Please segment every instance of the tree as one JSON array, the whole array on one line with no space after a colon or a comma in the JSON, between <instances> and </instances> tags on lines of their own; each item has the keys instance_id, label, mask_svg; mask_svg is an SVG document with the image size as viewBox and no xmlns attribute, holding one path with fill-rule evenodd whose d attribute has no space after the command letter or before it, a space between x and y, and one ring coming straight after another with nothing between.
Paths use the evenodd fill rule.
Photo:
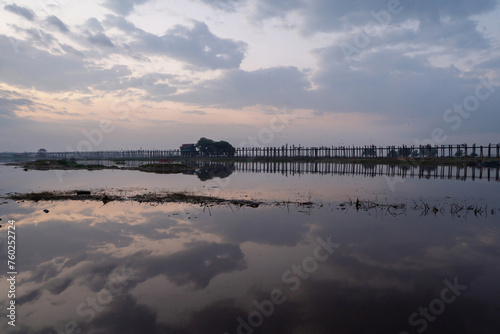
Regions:
<instances>
[{"instance_id":1,"label":"tree","mask_svg":"<svg viewBox=\"0 0 500 334\"><path fill-rule=\"evenodd\" d=\"M202 156L211 156L214 143L214 141L213 140L203 137L199 139L196 145L199 151Z\"/></svg>"},{"instance_id":2,"label":"tree","mask_svg":"<svg viewBox=\"0 0 500 334\"><path fill-rule=\"evenodd\" d=\"M397 158L399 156L397 151L394 149L392 149L388 152L387 157L393 158Z\"/></svg>"},{"instance_id":3,"label":"tree","mask_svg":"<svg viewBox=\"0 0 500 334\"><path fill-rule=\"evenodd\" d=\"M229 164L225 163L224 164L220 164L203 166L199 168L195 172L198 178L202 181L206 181L212 179L216 177L221 178L225 178L229 176L234 172L235 168L234 163Z\"/></svg>"},{"instance_id":4,"label":"tree","mask_svg":"<svg viewBox=\"0 0 500 334\"><path fill-rule=\"evenodd\" d=\"M221 156L233 157L235 153L236 150L235 149L231 144L226 141L220 141L215 143L216 149L216 155Z\"/></svg>"},{"instance_id":5,"label":"tree","mask_svg":"<svg viewBox=\"0 0 500 334\"><path fill-rule=\"evenodd\" d=\"M428 146L427 144L423 150L423 154L421 154L425 157L437 157L438 153L438 150L436 148L432 148L432 147L429 143Z\"/></svg>"},{"instance_id":6,"label":"tree","mask_svg":"<svg viewBox=\"0 0 500 334\"><path fill-rule=\"evenodd\" d=\"M369 148L364 148L363 151L362 155L366 157L376 157L377 155L376 149L373 146Z\"/></svg>"},{"instance_id":7,"label":"tree","mask_svg":"<svg viewBox=\"0 0 500 334\"><path fill-rule=\"evenodd\" d=\"M411 152L411 148L405 147L398 149L398 156L401 157L407 157L411 156L412 150Z\"/></svg>"},{"instance_id":8,"label":"tree","mask_svg":"<svg viewBox=\"0 0 500 334\"><path fill-rule=\"evenodd\" d=\"M207 138L203 137L198 140L196 146L202 156L218 156L233 157L235 153L236 149L229 143L225 141L214 141Z\"/></svg>"}]
</instances>

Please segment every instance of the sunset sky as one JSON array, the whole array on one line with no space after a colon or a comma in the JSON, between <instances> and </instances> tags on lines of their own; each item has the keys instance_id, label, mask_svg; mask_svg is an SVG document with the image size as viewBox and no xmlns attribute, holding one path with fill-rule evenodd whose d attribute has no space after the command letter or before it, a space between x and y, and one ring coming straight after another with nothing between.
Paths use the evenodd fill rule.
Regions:
<instances>
[{"instance_id":1,"label":"sunset sky","mask_svg":"<svg viewBox=\"0 0 500 334\"><path fill-rule=\"evenodd\" d=\"M203 136L218 140L226 140L235 146L280 146L286 143L306 146L419 144L500 143L500 6L497 0L277 0L119 0L83 1L69 0L23 1L0 1L0 151L35 151L43 147L49 151L174 148L184 143L193 143Z\"/></svg>"}]
</instances>

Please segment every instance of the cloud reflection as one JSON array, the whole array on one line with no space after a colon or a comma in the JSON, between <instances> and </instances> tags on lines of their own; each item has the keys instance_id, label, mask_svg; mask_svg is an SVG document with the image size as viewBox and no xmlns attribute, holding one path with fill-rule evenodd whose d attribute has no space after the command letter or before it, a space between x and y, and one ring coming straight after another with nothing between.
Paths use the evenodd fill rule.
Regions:
<instances>
[{"instance_id":1,"label":"cloud reflection","mask_svg":"<svg viewBox=\"0 0 500 334\"><path fill-rule=\"evenodd\" d=\"M213 208L211 212L189 220L178 214L178 206L165 205L153 208L116 203L104 208L90 208L88 202L73 208L79 219L69 220L61 219L64 203L56 203L51 211L53 219L33 224L21 224L22 240L20 247L23 269L20 277L18 302L23 321L17 333L55 333L72 320L83 333L237 333L238 317L245 319L255 308L254 303L269 299L270 287L282 289L287 299L253 333L348 333L359 332L382 333L416 332L408 322L408 316L438 296L444 279L456 277L470 288L434 322L430 323L426 333L492 333L500 324L500 304L494 298L500 291L497 285L499 241L498 229L485 221L453 223L445 218L436 223L435 217L406 216L404 221L397 218L374 219L365 212L347 214L329 209L317 209L306 215L280 208L245 208L233 212L227 207ZM312 250L312 239L329 234L342 246L293 292L281 281L280 268L303 260ZM113 277L125 269L132 274L123 286L90 322L77 314L75 307L106 288ZM40 320L40 311L49 307L55 318L59 305L72 311L66 321ZM172 309L183 316L173 322ZM94 222L86 218L89 214L100 218ZM194 210L193 206L181 206L183 210Z\"/></svg>"}]
</instances>

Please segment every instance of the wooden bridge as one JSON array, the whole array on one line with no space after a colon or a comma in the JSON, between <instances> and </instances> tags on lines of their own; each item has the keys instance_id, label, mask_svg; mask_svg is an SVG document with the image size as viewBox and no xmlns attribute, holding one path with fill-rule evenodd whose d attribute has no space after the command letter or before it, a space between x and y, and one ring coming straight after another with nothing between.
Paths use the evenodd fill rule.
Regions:
<instances>
[{"instance_id":1,"label":"wooden bridge","mask_svg":"<svg viewBox=\"0 0 500 334\"><path fill-rule=\"evenodd\" d=\"M458 145L412 146L336 146L306 147L291 145L285 145L278 147L244 147L236 148L234 157L245 158L264 158L275 159L298 158L378 158L388 157L397 158L426 157L449 158L474 157L481 158L500 158L500 144L476 145L456 144ZM76 159L152 159L150 160L181 157L181 152L178 148L168 150L130 150L108 151L46 152L42 154L38 152L11 153L7 152L0 153L0 158L5 159Z\"/></svg>"},{"instance_id":2,"label":"wooden bridge","mask_svg":"<svg viewBox=\"0 0 500 334\"><path fill-rule=\"evenodd\" d=\"M349 158L414 157L424 157L457 158L463 157L496 158L500 157L500 144L476 145L458 144L460 145L410 146L366 146L358 147L354 146L310 147L293 146L286 145L279 147L238 148L237 147L235 156L244 157L284 158L289 157L326 158L334 157L343 158Z\"/></svg>"}]
</instances>

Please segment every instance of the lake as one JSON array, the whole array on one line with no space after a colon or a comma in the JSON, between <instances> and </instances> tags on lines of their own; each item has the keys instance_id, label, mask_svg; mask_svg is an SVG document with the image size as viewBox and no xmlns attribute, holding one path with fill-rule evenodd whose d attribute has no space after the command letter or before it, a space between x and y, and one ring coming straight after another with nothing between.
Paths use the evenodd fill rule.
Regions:
<instances>
[{"instance_id":1,"label":"lake","mask_svg":"<svg viewBox=\"0 0 500 334\"><path fill-rule=\"evenodd\" d=\"M89 171L31 171L0 165L0 193L52 190L102 190L117 194L177 191L227 198L245 198L266 202L255 208L246 206L141 203L129 201L106 203L90 201L30 202L0 201L1 258L0 307L8 314L10 284L7 265L7 220L16 220L15 327L9 326L4 315L0 330L6 333L416 333L497 333L500 326L500 265L500 202L498 169L442 167L411 171L384 166L334 165L313 165L234 164L230 166L205 166L191 174L159 174L117 170Z\"/></svg>"}]
</instances>

